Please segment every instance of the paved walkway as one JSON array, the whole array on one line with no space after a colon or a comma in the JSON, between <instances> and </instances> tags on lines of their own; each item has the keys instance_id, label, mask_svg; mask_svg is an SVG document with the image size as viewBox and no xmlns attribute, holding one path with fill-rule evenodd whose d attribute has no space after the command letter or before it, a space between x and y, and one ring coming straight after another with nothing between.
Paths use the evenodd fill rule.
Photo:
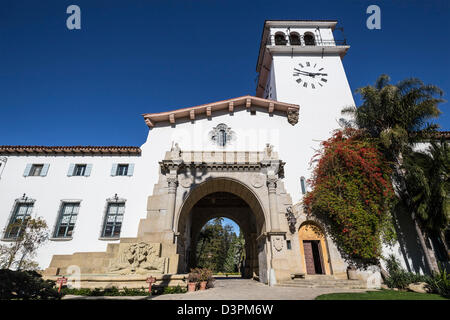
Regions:
<instances>
[{"instance_id":1,"label":"paved walkway","mask_svg":"<svg viewBox=\"0 0 450 320\"><path fill-rule=\"evenodd\" d=\"M328 293L347 292L363 292L368 291L363 289L345 289L323 288L309 288L287 287L270 287L254 280L246 279L225 279L215 281L215 287L204 291L197 291L192 293L180 294L168 294L155 297L151 300L312 300L319 295Z\"/></svg>"}]
</instances>

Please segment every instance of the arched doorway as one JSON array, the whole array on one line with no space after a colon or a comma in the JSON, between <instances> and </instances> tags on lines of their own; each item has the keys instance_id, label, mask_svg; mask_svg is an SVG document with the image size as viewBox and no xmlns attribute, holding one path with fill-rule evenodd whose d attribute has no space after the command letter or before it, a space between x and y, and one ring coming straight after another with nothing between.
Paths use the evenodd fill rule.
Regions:
<instances>
[{"instance_id":1,"label":"arched doorway","mask_svg":"<svg viewBox=\"0 0 450 320\"><path fill-rule=\"evenodd\" d=\"M243 182L227 178L211 178L191 189L181 207L175 223L177 235L177 252L179 256L178 272L182 273L187 272L197 264L195 250L201 228L210 220L216 217L225 217L234 221L238 224L245 238L245 261L242 276L248 278L259 276L262 270L266 274L267 259L265 241L258 242L259 236L265 231L265 215L256 195Z\"/></svg>"},{"instance_id":2,"label":"arched doorway","mask_svg":"<svg viewBox=\"0 0 450 320\"><path fill-rule=\"evenodd\" d=\"M308 221L301 225L298 232L299 238L300 249L302 260L303 270L305 270L307 274L311 275L320 274L331 274L328 252L326 241L322 228L313 222Z\"/></svg>"}]
</instances>

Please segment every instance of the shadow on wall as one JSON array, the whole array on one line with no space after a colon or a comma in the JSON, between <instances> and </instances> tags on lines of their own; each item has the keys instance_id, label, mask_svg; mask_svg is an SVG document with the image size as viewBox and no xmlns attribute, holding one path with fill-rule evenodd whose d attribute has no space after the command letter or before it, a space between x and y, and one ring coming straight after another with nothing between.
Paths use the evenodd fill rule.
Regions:
<instances>
[{"instance_id":1,"label":"shadow on wall","mask_svg":"<svg viewBox=\"0 0 450 320\"><path fill-rule=\"evenodd\" d=\"M430 271L425 261L424 254L415 229L414 223L408 210L399 202L395 209L395 227L400 248L408 271L416 273L429 273Z\"/></svg>"}]
</instances>

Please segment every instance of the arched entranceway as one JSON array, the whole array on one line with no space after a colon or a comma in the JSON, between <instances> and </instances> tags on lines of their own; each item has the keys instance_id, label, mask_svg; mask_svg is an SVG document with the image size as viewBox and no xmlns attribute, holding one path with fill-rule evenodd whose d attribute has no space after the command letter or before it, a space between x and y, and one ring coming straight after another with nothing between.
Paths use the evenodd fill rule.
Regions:
<instances>
[{"instance_id":1,"label":"arched entranceway","mask_svg":"<svg viewBox=\"0 0 450 320\"><path fill-rule=\"evenodd\" d=\"M307 274L331 274L330 269L328 250L325 237L322 228L313 222L307 221L300 226L298 234L303 268Z\"/></svg>"},{"instance_id":2,"label":"arched entranceway","mask_svg":"<svg viewBox=\"0 0 450 320\"><path fill-rule=\"evenodd\" d=\"M260 268L265 269L267 264L265 250L265 240L258 245L258 239L265 228L265 216L257 196L246 186L241 182L227 178L211 178L196 186L190 191L182 205L176 221L177 243L177 252L180 256L178 272L183 273L196 266L195 250L200 231L206 222L216 217L225 217L234 221L238 224L245 239L246 259L244 263L243 277L250 278L254 276L259 276Z\"/></svg>"}]
</instances>

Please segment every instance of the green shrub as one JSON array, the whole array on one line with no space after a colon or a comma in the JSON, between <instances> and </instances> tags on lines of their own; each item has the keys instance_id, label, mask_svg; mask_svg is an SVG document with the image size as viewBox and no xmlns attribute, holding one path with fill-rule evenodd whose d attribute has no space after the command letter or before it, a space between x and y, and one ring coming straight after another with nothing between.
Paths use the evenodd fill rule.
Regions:
<instances>
[{"instance_id":1,"label":"green shrub","mask_svg":"<svg viewBox=\"0 0 450 320\"><path fill-rule=\"evenodd\" d=\"M93 289L81 288L79 289L63 287L61 291L61 295L68 295L95 296L149 296L148 288L132 288L130 289L125 287L121 290L116 287L112 287L103 289L97 288ZM185 293L186 289L179 286L173 287L163 287L165 288L157 287L152 287L152 295L168 294L181 293Z\"/></svg>"},{"instance_id":2,"label":"green shrub","mask_svg":"<svg viewBox=\"0 0 450 320\"><path fill-rule=\"evenodd\" d=\"M55 287L55 282L50 280L43 280L41 275L35 271L14 271L6 269L2 269L0 272L0 299L43 299L59 299L59 295Z\"/></svg>"},{"instance_id":3,"label":"green shrub","mask_svg":"<svg viewBox=\"0 0 450 320\"><path fill-rule=\"evenodd\" d=\"M402 268L399 262L394 255L390 255L386 260L387 266L387 270L389 275L385 281L385 284L390 288L406 289L409 284L417 282L428 282L430 278L429 276L408 272Z\"/></svg>"},{"instance_id":4,"label":"green shrub","mask_svg":"<svg viewBox=\"0 0 450 320\"><path fill-rule=\"evenodd\" d=\"M78 289L74 288L70 288L64 287L61 291L62 295L68 295L68 294L72 295L93 296L145 296L150 295L147 289L143 288L137 289L129 289L125 287L121 290L114 286L112 287L102 289L98 288L93 289L83 288ZM156 290L154 289L151 291L153 292Z\"/></svg>"},{"instance_id":5,"label":"green shrub","mask_svg":"<svg viewBox=\"0 0 450 320\"><path fill-rule=\"evenodd\" d=\"M439 294L447 298L450 298L450 279L449 275L445 269L441 268L439 273L434 273L432 277L429 277L428 281L427 282L432 292Z\"/></svg>"},{"instance_id":6,"label":"green shrub","mask_svg":"<svg viewBox=\"0 0 450 320\"><path fill-rule=\"evenodd\" d=\"M184 293L186 292L186 288L182 288L182 287L178 285L175 287L165 287L163 291L163 294L175 294Z\"/></svg>"}]
</instances>

